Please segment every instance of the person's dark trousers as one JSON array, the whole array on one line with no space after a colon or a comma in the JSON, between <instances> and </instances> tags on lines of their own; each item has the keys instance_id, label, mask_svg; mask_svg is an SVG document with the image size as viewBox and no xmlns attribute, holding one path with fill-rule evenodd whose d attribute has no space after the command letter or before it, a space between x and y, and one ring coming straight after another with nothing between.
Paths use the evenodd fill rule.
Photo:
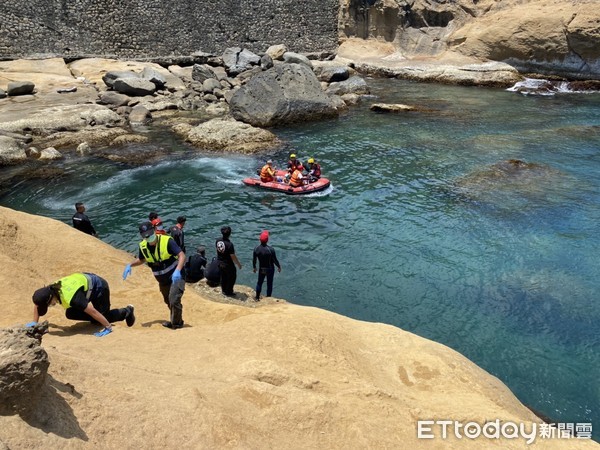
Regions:
<instances>
[{"instance_id":1,"label":"person's dark trousers","mask_svg":"<svg viewBox=\"0 0 600 450\"><path fill-rule=\"evenodd\" d=\"M181 300L185 289L185 280L181 279L176 281L171 284L168 296L169 305L171 314L170 315L171 322L174 326L179 325L183 325L182 312L183 309Z\"/></svg>"},{"instance_id":2,"label":"person's dark trousers","mask_svg":"<svg viewBox=\"0 0 600 450\"><path fill-rule=\"evenodd\" d=\"M237 271L234 265L220 265L221 273L221 285L222 293L226 295L233 295L234 291L234 287L237 275Z\"/></svg>"},{"instance_id":3,"label":"person's dark trousers","mask_svg":"<svg viewBox=\"0 0 600 450\"><path fill-rule=\"evenodd\" d=\"M91 301L94 308L104 316L109 323L124 321L128 313L127 308L110 309L110 292L107 284L103 284L102 288L96 291L96 295L93 294ZM67 319L79 321L89 321L93 323L97 323L97 321L83 311L73 308L68 308L66 311L66 315Z\"/></svg>"},{"instance_id":4,"label":"person's dark trousers","mask_svg":"<svg viewBox=\"0 0 600 450\"><path fill-rule=\"evenodd\" d=\"M267 283L267 297L270 297L272 294L274 274L274 268L269 269L259 269L258 275L258 279L256 287L256 299L259 299L262 288L263 282L266 277Z\"/></svg>"},{"instance_id":5,"label":"person's dark trousers","mask_svg":"<svg viewBox=\"0 0 600 450\"><path fill-rule=\"evenodd\" d=\"M181 301L185 288L185 282L183 279L174 283L172 282L161 284L159 282L159 288L165 303L169 308L170 312L170 322L175 325L182 324L182 305Z\"/></svg>"}]
</instances>

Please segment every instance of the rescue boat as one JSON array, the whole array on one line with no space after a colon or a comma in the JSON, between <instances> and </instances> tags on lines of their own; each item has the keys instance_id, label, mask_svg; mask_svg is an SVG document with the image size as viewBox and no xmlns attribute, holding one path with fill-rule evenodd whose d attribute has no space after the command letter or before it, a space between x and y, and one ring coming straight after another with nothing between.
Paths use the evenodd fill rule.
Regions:
<instances>
[{"instance_id":1,"label":"rescue boat","mask_svg":"<svg viewBox=\"0 0 600 450\"><path fill-rule=\"evenodd\" d=\"M281 192L290 195L299 195L308 194L324 190L330 186L330 180L322 177L316 181L308 183L298 187L293 187L282 181L262 182L260 178L250 177L242 180L245 185L258 187L259 188L268 190ZM287 173L288 172L280 170L276 172L276 179L284 180Z\"/></svg>"}]
</instances>

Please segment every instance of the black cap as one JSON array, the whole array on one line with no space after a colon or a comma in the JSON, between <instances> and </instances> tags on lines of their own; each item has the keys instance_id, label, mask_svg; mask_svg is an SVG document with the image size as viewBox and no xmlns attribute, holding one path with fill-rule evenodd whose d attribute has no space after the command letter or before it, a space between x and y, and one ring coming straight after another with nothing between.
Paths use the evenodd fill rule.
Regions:
<instances>
[{"instance_id":1,"label":"black cap","mask_svg":"<svg viewBox=\"0 0 600 450\"><path fill-rule=\"evenodd\" d=\"M177 223L181 224L186 222L186 216L178 216L176 220L177 222Z\"/></svg>"},{"instance_id":2,"label":"black cap","mask_svg":"<svg viewBox=\"0 0 600 450\"><path fill-rule=\"evenodd\" d=\"M154 228L151 222L145 222L139 225L139 231L142 237L145 238L149 237L151 235L155 232Z\"/></svg>"},{"instance_id":3,"label":"black cap","mask_svg":"<svg viewBox=\"0 0 600 450\"><path fill-rule=\"evenodd\" d=\"M42 316L46 314L48 309L48 306L53 295L53 292L49 286L44 287L39 289L35 291L32 297L33 303L37 306L38 314Z\"/></svg>"}]
</instances>

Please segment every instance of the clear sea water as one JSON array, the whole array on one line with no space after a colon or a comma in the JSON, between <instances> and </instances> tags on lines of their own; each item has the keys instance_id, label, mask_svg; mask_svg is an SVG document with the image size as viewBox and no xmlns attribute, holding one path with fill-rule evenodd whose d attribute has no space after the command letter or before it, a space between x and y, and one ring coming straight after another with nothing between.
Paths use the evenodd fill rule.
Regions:
<instances>
[{"instance_id":1,"label":"clear sea water","mask_svg":"<svg viewBox=\"0 0 600 450\"><path fill-rule=\"evenodd\" d=\"M136 167L99 159L69 157L60 164L66 175L54 179L22 181L0 192L1 205L70 222L74 202L83 201L103 240L133 253L138 242L137 225L154 209L171 225L179 214L187 214L187 246L206 244L210 258L222 224L233 227L232 239L243 266L237 282L252 286L251 255L261 230L268 229L284 270L276 275L274 294L299 304L320 307L362 320L389 323L452 347L506 383L523 403L559 422L593 423L596 440L600 421L600 94L564 94L543 97L525 96L504 90L422 84L398 80L368 80L375 95L338 119L274 130L284 143L278 150L262 157L196 152L166 133L151 128L152 146L173 149L169 159ZM252 174L268 156L283 166L291 150L304 160L313 155L322 162L324 173L332 182L331 190L308 197L291 197L244 186L239 180ZM374 102L401 103L421 106L428 111L397 114L376 114L367 108ZM530 170L512 171L493 170L498 163L514 158L535 164Z\"/></svg>"}]
</instances>

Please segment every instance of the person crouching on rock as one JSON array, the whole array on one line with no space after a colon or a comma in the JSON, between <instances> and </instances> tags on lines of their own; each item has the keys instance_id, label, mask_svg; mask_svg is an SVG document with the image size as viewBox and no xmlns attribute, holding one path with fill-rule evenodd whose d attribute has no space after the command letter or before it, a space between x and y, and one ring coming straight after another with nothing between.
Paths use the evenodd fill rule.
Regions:
<instances>
[{"instance_id":1,"label":"person crouching on rock","mask_svg":"<svg viewBox=\"0 0 600 450\"><path fill-rule=\"evenodd\" d=\"M134 326L135 318L133 305L129 305L125 308L111 309L109 287L107 281L97 275L90 273L75 273L60 279L51 285L43 287L35 291L32 297L34 305L33 322L26 325L31 327L38 322L40 317L47 313L48 307L59 303L65 308L67 320L88 321L101 324L105 328L94 335L100 337L112 332L112 323L125 320L128 327Z\"/></svg>"},{"instance_id":2,"label":"person crouching on rock","mask_svg":"<svg viewBox=\"0 0 600 450\"><path fill-rule=\"evenodd\" d=\"M159 284L159 289L170 311L170 320L162 323L164 327L172 329L182 328L184 324L182 317L182 305L181 301L185 288L185 282L181 272L186 261L185 254L171 236L155 232L152 222L144 222L138 227L142 240L139 244L138 258L133 262L125 267L122 280L126 280L127 276L131 274L131 268L146 263L151 269L155 278Z\"/></svg>"}]
</instances>

